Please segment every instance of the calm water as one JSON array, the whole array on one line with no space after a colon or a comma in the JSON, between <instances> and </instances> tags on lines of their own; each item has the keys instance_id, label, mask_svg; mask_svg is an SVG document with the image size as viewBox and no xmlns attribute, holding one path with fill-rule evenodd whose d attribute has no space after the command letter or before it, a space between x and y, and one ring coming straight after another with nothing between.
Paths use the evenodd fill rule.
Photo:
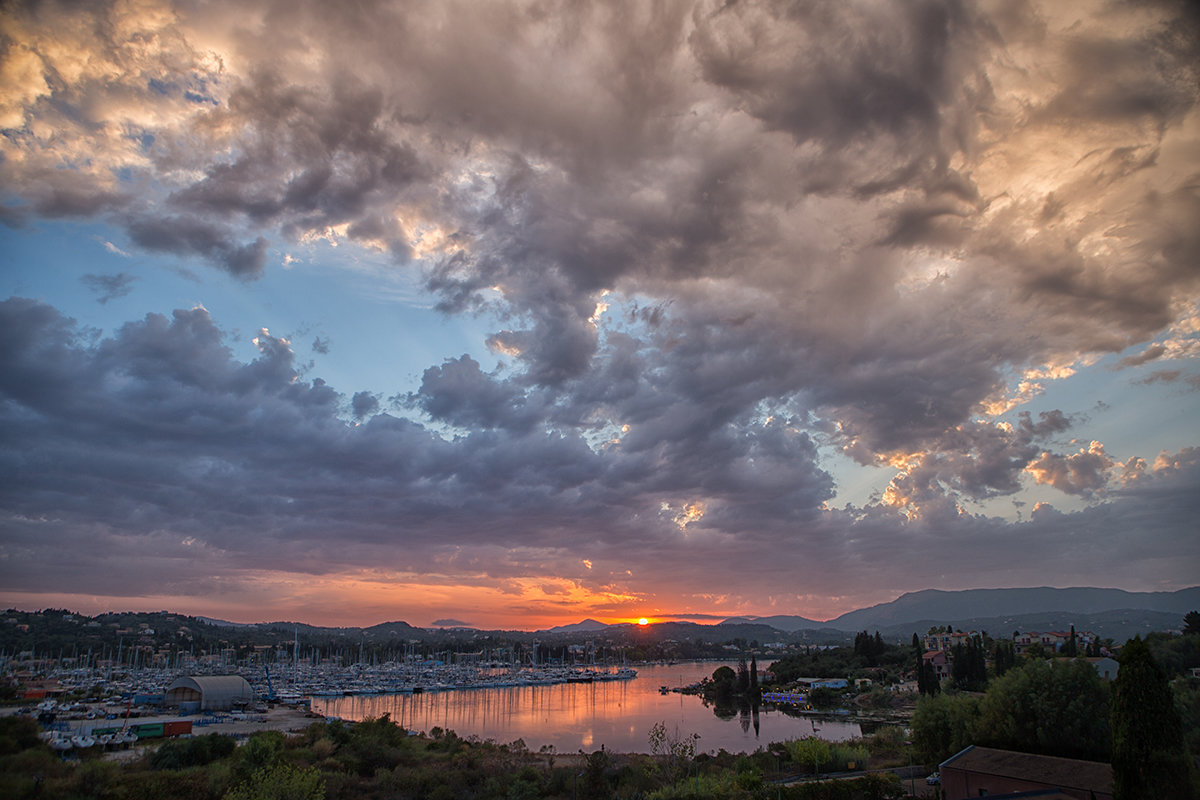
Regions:
<instances>
[{"instance_id":1,"label":"calm water","mask_svg":"<svg viewBox=\"0 0 1200 800\"><path fill-rule=\"evenodd\" d=\"M762 706L756 724L751 714L721 720L695 696L659 693L659 687L687 685L711 675L719 663L638 667L638 677L633 680L404 694L312 699L313 711L354 721L387 714L404 728L427 732L435 726L454 731L464 738L472 735L504 744L521 738L532 751L551 744L560 752L591 751L604 747L619 752L649 752L648 733L653 723L664 722L669 733L700 734L697 751L751 752L774 741L816 735L835 742L862 735L856 722L794 718Z\"/></svg>"}]
</instances>

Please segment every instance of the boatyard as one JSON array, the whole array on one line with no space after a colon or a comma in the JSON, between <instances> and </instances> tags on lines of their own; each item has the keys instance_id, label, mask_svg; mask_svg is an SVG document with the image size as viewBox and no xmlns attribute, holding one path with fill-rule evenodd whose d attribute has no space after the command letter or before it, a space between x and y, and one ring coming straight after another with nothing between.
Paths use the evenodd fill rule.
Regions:
<instances>
[{"instance_id":1,"label":"boatyard","mask_svg":"<svg viewBox=\"0 0 1200 800\"><path fill-rule=\"evenodd\" d=\"M45 682L49 695L36 704L11 711L34 716L45 728L41 737L57 752L101 750L115 754L150 740L215 732L241 738L265 729L296 733L323 716L311 710L312 698L335 698L364 695L410 694L628 680L637 676L636 670L626 667L507 666L496 662L468 665L416 660L406 663L356 664L346 668L328 664L291 664L286 676L272 673L268 665L243 669L240 675L180 675L178 671L155 669L132 670L116 676L82 668L52 670ZM86 691L108 698L88 697L76 702L64 698Z\"/></svg>"}]
</instances>

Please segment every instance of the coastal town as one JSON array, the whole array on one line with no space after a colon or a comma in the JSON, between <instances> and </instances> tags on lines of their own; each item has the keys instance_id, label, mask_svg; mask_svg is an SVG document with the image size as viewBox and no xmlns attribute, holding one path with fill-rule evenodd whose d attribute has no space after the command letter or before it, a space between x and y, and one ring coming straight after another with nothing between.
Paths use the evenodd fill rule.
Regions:
<instances>
[{"instance_id":1,"label":"coastal town","mask_svg":"<svg viewBox=\"0 0 1200 800\"><path fill-rule=\"evenodd\" d=\"M57 655L34 647L0 651L4 699L0 721L36 725L39 743L70 769L98 760L139 764L169 744L217 735L241 744L269 734L305 741L327 726L354 726L369 719L342 719L317 710L351 698L459 695L475 703L487 693L637 681L640 671L661 674L670 662L628 661L626 648L596 644L597 631L545 646L541 640L469 651L410 641L330 652L310 642L305 647L296 628L290 644L252 645L237 642L236 629L224 631L231 638L197 652L165 647L150 622L125 621L108 630L117 635L117 651L61 648ZM1015 631L1005 638L939 624L903 643L862 631L845 644L711 643L719 649L709 676L693 683L655 687L663 693L695 694L719 716L752 718L757 731L760 711L811 720L811 735L760 746L758 751L776 758L775 785L800 786L819 778L850 780L856 775L889 776L897 798L978 786L984 769L1004 772L1004 785L1026 790L1044 788L1037 777L1053 767L1091 776L1085 788L1099 798L1112 797L1112 770L1102 760L1106 740L1037 752L998 748L985 736L970 742L929 721L930 713L984 715L992 693L1009 690L1005 675L1023 673L1070 688L1081 697L1107 698L1122 675L1122 652L1130 646L1085 630ZM1190 643L1200 634L1200 615L1189 615L1179 633L1153 634L1146 639L1173 672L1175 692L1200 694L1200 654ZM113 625L62 611L10 612L0 620L9 635L50 643L37 625L93 631ZM822 729L849 721L861 728L859 745L822 740ZM171 614L174 637L208 623ZM446 733L435 729L405 731L423 741ZM1200 738L1195 719L1187 718L1189 742ZM766 656L770 647L784 650L777 656Z\"/></svg>"}]
</instances>

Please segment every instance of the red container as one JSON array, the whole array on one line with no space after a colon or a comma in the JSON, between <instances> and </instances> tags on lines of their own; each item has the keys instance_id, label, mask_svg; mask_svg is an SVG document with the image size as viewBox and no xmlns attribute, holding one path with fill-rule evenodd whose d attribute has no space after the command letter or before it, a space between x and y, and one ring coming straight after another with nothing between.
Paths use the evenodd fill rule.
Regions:
<instances>
[{"instance_id":1,"label":"red container","mask_svg":"<svg viewBox=\"0 0 1200 800\"><path fill-rule=\"evenodd\" d=\"M169 737L192 733L192 720L181 720L167 721L163 723L163 736Z\"/></svg>"}]
</instances>

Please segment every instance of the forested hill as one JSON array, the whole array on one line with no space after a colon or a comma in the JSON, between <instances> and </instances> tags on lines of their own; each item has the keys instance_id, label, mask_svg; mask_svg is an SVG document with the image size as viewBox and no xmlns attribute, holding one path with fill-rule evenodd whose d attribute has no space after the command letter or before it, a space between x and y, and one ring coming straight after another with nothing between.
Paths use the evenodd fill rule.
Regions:
<instances>
[{"instance_id":1,"label":"forested hill","mask_svg":"<svg viewBox=\"0 0 1200 800\"><path fill-rule=\"evenodd\" d=\"M1111 630L1112 636L1178 628L1183 614L1200 608L1200 586L1172 592L1129 592L1124 590L1086 587L1061 589L1041 587L1009 589L979 589L951 591L929 589L905 594L893 601L853 611L824 622L817 622L800 616L736 617L725 622L766 624L783 631L826 629L852 633L863 630L899 633L925 630L931 625L949 624L955 627L1003 630L1007 628L1044 629L1084 625Z\"/></svg>"},{"instance_id":2,"label":"forested hill","mask_svg":"<svg viewBox=\"0 0 1200 800\"><path fill-rule=\"evenodd\" d=\"M931 589L905 594L891 602L850 612L827 622L830 627L851 631L925 620L1011 617L1021 615L1060 612L1087 614L1124 610L1155 611L1179 617L1200 607L1200 586L1172 592L1129 592L1124 590L1086 587L1064 588L1039 587L1006 589L980 589L949 591Z\"/></svg>"}]
</instances>

